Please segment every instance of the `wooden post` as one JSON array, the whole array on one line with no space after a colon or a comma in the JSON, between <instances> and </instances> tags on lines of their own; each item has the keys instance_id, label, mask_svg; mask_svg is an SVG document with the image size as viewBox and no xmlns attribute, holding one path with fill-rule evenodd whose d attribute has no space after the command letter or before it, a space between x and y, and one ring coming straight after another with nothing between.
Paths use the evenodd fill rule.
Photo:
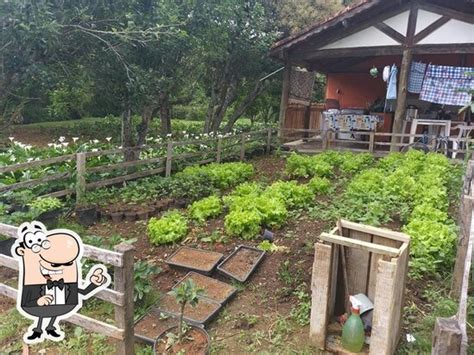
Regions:
<instances>
[{"instance_id":1,"label":"wooden post","mask_svg":"<svg viewBox=\"0 0 474 355\"><path fill-rule=\"evenodd\" d=\"M217 147L216 158L216 162L219 163L221 162L222 148L222 137L220 137L218 138Z\"/></svg>"},{"instance_id":2,"label":"wooden post","mask_svg":"<svg viewBox=\"0 0 474 355\"><path fill-rule=\"evenodd\" d=\"M460 234L458 240L457 250L454 269L453 272L453 277L450 295L455 298L459 298L461 294L467 252L469 243L472 214L472 201L468 196L464 195L461 198L459 224L460 222ZM468 179L468 175L464 178Z\"/></svg>"},{"instance_id":3,"label":"wooden post","mask_svg":"<svg viewBox=\"0 0 474 355\"><path fill-rule=\"evenodd\" d=\"M172 167L173 146L173 142L171 140L167 145L167 150L166 165L165 176L168 177L171 175Z\"/></svg>"},{"instance_id":4,"label":"wooden post","mask_svg":"<svg viewBox=\"0 0 474 355\"><path fill-rule=\"evenodd\" d=\"M245 143L246 137L245 133L242 133L241 138L241 142L240 157L240 161L243 161L245 158Z\"/></svg>"},{"instance_id":5,"label":"wooden post","mask_svg":"<svg viewBox=\"0 0 474 355\"><path fill-rule=\"evenodd\" d=\"M322 135L322 149L323 151L327 149L328 147L328 137L330 133L330 131L328 130L323 130Z\"/></svg>"},{"instance_id":6,"label":"wooden post","mask_svg":"<svg viewBox=\"0 0 474 355\"><path fill-rule=\"evenodd\" d=\"M272 128L268 128L267 133L267 138L266 153L269 154L270 154L271 150L272 131Z\"/></svg>"},{"instance_id":7,"label":"wooden post","mask_svg":"<svg viewBox=\"0 0 474 355\"><path fill-rule=\"evenodd\" d=\"M123 254L123 262L122 267L114 267L114 288L115 290L124 294L124 301L123 306L115 306L115 319L117 327L124 330L123 337L124 335L123 341L118 342L117 350L117 354L126 355L130 355L134 354L134 302L133 298L134 284L134 246L124 243L122 243L114 248L115 251Z\"/></svg>"},{"instance_id":8,"label":"wooden post","mask_svg":"<svg viewBox=\"0 0 474 355\"><path fill-rule=\"evenodd\" d=\"M288 105L290 86L291 65L288 63L286 63L283 73L282 91L281 98L279 117L279 129L278 133L280 138L282 134L282 130L284 127L284 122L286 117L286 113Z\"/></svg>"},{"instance_id":9,"label":"wooden post","mask_svg":"<svg viewBox=\"0 0 474 355\"><path fill-rule=\"evenodd\" d=\"M373 131L370 132L369 141L369 152L372 153L374 152L375 140L375 132Z\"/></svg>"},{"instance_id":10,"label":"wooden post","mask_svg":"<svg viewBox=\"0 0 474 355\"><path fill-rule=\"evenodd\" d=\"M327 245L320 243L315 243L315 254L312 272L312 281L311 283L312 297L310 323L310 341L315 345L324 349L327 331L327 326L329 319L328 308L333 308L329 306L331 294L330 295L331 287L330 283L331 277L331 268L332 264L331 259L333 245Z\"/></svg>"},{"instance_id":11,"label":"wooden post","mask_svg":"<svg viewBox=\"0 0 474 355\"><path fill-rule=\"evenodd\" d=\"M436 318L435 328L433 333L432 350L431 355L442 355L461 354L461 331L458 322L455 317L450 318Z\"/></svg>"},{"instance_id":12,"label":"wooden post","mask_svg":"<svg viewBox=\"0 0 474 355\"><path fill-rule=\"evenodd\" d=\"M411 61L412 57L412 49L407 47L403 52L400 75L399 78L398 87L397 102L392 132L397 134L401 133L403 121L406 111L406 107L407 87ZM394 145L400 141L400 137L393 136L392 138L390 150L394 151L398 150L398 146Z\"/></svg>"},{"instance_id":13,"label":"wooden post","mask_svg":"<svg viewBox=\"0 0 474 355\"><path fill-rule=\"evenodd\" d=\"M83 153L77 153L76 156L76 203L80 203L83 198L86 190L86 181L85 177L86 171L86 153L82 152Z\"/></svg>"}]
</instances>

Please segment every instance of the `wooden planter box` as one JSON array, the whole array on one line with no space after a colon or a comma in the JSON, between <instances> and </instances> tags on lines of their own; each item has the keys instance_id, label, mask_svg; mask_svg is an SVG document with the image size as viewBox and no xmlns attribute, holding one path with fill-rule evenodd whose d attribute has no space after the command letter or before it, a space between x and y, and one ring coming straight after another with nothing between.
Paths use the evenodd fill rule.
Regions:
<instances>
[{"instance_id":1,"label":"wooden planter box","mask_svg":"<svg viewBox=\"0 0 474 355\"><path fill-rule=\"evenodd\" d=\"M310 331L311 341L316 345L331 351L341 351L333 341L328 342L328 325L335 322L335 317L347 311L347 294L352 295L364 292L374 304L370 349L364 352L372 354L393 354L400 338L401 323L409 250L410 237L405 234L384 229L354 223L341 219L330 233L321 233L320 242L315 243L315 255L312 273L312 301Z\"/></svg>"}]
</instances>

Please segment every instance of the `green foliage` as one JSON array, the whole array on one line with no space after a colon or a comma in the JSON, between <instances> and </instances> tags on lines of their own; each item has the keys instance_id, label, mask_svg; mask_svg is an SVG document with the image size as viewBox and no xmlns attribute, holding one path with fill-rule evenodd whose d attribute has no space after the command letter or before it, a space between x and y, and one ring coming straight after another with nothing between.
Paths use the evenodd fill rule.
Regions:
<instances>
[{"instance_id":1,"label":"green foliage","mask_svg":"<svg viewBox=\"0 0 474 355\"><path fill-rule=\"evenodd\" d=\"M162 271L162 269L154 265L142 260L140 260L134 263L134 302L139 301L143 299L146 295L152 291L152 279Z\"/></svg>"},{"instance_id":2,"label":"green foliage","mask_svg":"<svg viewBox=\"0 0 474 355\"><path fill-rule=\"evenodd\" d=\"M152 244L158 245L177 242L183 238L186 234L188 230L188 226L186 218L182 214L177 211L169 211L163 215L160 219L152 218L149 220L147 228L148 234L149 239Z\"/></svg>"},{"instance_id":3,"label":"green foliage","mask_svg":"<svg viewBox=\"0 0 474 355\"><path fill-rule=\"evenodd\" d=\"M292 318L301 326L305 326L309 324L310 319L311 305L311 298L308 292L305 291L305 284L301 284L292 294L297 297L297 305L292 308L291 313Z\"/></svg>"},{"instance_id":4,"label":"green foliage","mask_svg":"<svg viewBox=\"0 0 474 355\"><path fill-rule=\"evenodd\" d=\"M353 154L348 152L346 153L342 153L343 160L339 167L340 171L344 174L352 174L357 173L369 167L373 164L375 160L373 154L367 153Z\"/></svg>"},{"instance_id":5,"label":"green foliage","mask_svg":"<svg viewBox=\"0 0 474 355\"><path fill-rule=\"evenodd\" d=\"M277 198L282 200L288 208L301 208L306 206L314 199L314 195L308 186L299 184L295 181L277 181L271 185L265 190L264 194L265 196Z\"/></svg>"},{"instance_id":6,"label":"green foliage","mask_svg":"<svg viewBox=\"0 0 474 355\"><path fill-rule=\"evenodd\" d=\"M327 177L331 177L333 174L333 167L318 155L310 156L300 155L296 153L293 153L288 157L285 170L288 175L294 177L309 177L314 176Z\"/></svg>"},{"instance_id":7,"label":"green foliage","mask_svg":"<svg viewBox=\"0 0 474 355\"><path fill-rule=\"evenodd\" d=\"M254 208L249 210L234 210L229 213L225 218L225 229L228 234L232 236L237 236L247 240L253 239L260 231L261 227L262 219L261 215Z\"/></svg>"},{"instance_id":8,"label":"green foliage","mask_svg":"<svg viewBox=\"0 0 474 355\"><path fill-rule=\"evenodd\" d=\"M208 218L217 217L222 211L222 203L219 197L215 195L208 197L195 202L189 207L189 213L192 219L196 221L201 223L205 222Z\"/></svg>"},{"instance_id":9,"label":"green foliage","mask_svg":"<svg viewBox=\"0 0 474 355\"><path fill-rule=\"evenodd\" d=\"M29 203L29 207L38 214L40 214L49 211L55 210L63 207L64 206L62 202L57 198L50 197L46 197L44 198L38 198Z\"/></svg>"},{"instance_id":10,"label":"green foliage","mask_svg":"<svg viewBox=\"0 0 474 355\"><path fill-rule=\"evenodd\" d=\"M85 112L85 107L92 101L93 97L91 85L91 81L84 80L84 78L75 78L79 80L68 80L68 82L62 82L53 90L49 92L50 105L47 107L51 117L58 119L80 118Z\"/></svg>"},{"instance_id":11,"label":"green foliage","mask_svg":"<svg viewBox=\"0 0 474 355\"><path fill-rule=\"evenodd\" d=\"M326 195L330 193L333 189L331 183L329 179L325 178L318 177L316 176L311 179L308 184L308 187L313 194L318 195Z\"/></svg>"}]
</instances>

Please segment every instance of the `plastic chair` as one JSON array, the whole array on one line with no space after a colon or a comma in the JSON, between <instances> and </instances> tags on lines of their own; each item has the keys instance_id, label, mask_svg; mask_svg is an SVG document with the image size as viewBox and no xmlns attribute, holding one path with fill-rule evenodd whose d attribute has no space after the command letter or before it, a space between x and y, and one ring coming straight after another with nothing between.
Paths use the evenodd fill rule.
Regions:
<instances>
[{"instance_id":1,"label":"plastic chair","mask_svg":"<svg viewBox=\"0 0 474 355\"><path fill-rule=\"evenodd\" d=\"M466 145L466 142L462 140L470 137L471 131L474 130L474 126L462 125L458 125L452 129L454 130L452 131L458 130L460 130L459 131L458 135L454 138L453 139L453 149L452 158L455 159L458 152L456 151L459 149L465 149Z\"/></svg>"}]
</instances>

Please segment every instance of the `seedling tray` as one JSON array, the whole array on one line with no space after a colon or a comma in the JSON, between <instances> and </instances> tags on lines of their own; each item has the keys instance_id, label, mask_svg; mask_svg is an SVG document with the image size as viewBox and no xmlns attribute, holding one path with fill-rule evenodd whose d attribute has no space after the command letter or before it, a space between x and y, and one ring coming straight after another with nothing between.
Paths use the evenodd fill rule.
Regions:
<instances>
[{"instance_id":1,"label":"seedling tray","mask_svg":"<svg viewBox=\"0 0 474 355\"><path fill-rule=\"evenodd\" d=\"M241 282L245 282L257 268L265 255L265 252L256 248L240 245L237 249L218 265L217 270L222 274Z\"/></svg>"},{"instance_id":2,"label":"seedling tray","mask_svg":"<svg viewBox=\"0 0 474 355\"><path fill-rule=\"evenodd\" d=\"M214 301L223 305L227 303L235 294L238 290L236 288L223 282L201 274L194 272L190 272L172 288L173 289L177 287L187 280L192 279L197 287L204 289L204 294L199 298L205 298Z\"/></svg>"},{"instance_id":3,"label":"seedling tray","mask_svg":"<svg viewBox=\"0 0 474 355\"><path fill-rule=\"evenodd\" d=\"M198 304L193 308L189 303L185 306L183 318L190 323L198 326L205 325L211 321L217 314L222 306L221 304L206 298L200 298ZM180 310L180 306L170 291L161 298L157 308L160 312L171 316L175 318L179 318Z\"/></svg>"},{"instance_id":4,"label":"seedling tray","mask_svg":"<svg viewBox=\"0 0 474 355\"><path fill-rule=\"evenodd\" d=\"M180 248L167 259L166 263L175 267L187 269L196 271L202 273L206 275L210 275L216 266L220 261L223 257L223 254L216 252L193 248L184 246Z\"/></svg>"}]
</instances>

